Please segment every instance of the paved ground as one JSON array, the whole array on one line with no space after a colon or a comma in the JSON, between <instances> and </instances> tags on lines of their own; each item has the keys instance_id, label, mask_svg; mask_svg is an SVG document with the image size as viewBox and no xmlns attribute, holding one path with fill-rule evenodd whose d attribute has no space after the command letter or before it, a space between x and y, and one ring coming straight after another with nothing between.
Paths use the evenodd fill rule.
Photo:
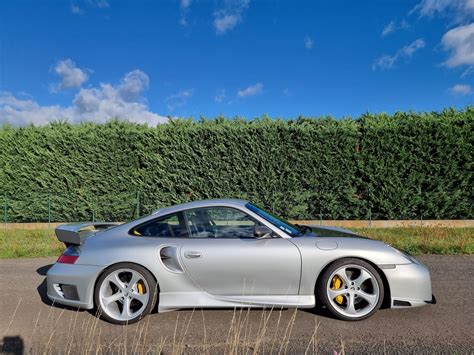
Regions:
<instances>
[{"instance_id":1,"label":"paved ground","mask_svg":"<svg viewBox=\"0 0 474 355\"><path fill-rule=\"evenodd\" d=\"M474 290L474 256L422 256L422 261L431 269L434 292L439 304L408 310L381 310L370 319L359 322L344 322L333 319L324 314L324 310L316 311L273 310L273 312L229 310L189 310L151 315L140 323L126 327L112 325L97 319L89 312L51 306L45 296L45 273L55 258L0 260L1 277L0 282L0 353L27 353L52 352L89 353L100 351L117 353L138 352L191 353L205 351L209 353L235 352L250 353L254 351L299 353L319 351L324 353L344 350L349 353L412 352L421 353L474 353L474 312L472 306Z\"/></svg>"}]
</instances>

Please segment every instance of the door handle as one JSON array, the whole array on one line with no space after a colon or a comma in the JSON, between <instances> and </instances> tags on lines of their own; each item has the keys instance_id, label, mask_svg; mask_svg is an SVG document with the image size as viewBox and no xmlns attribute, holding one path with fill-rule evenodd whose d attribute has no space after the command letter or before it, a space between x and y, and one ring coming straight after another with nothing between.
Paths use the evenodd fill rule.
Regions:
<instances>
[{"instance_id":1,"label":"door handle","mask_svg":"<svg viewBox=\"0 0 474 355\"><path fill-rule=\"evenodd\" d=\"M188 251L190 252L185 252L184 254L186 258L191 259L195 259L203 257L201 256L203 255L199 252L193 251Z\"/></svg>"}]
</instances>

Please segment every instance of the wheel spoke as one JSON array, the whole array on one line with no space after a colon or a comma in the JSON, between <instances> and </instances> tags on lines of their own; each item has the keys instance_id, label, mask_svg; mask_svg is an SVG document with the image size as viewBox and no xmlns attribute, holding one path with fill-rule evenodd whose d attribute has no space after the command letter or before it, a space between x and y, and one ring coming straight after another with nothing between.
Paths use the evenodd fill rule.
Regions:
<instances>
[{"instance_id":1,"label":"wheel spoke","mask_svg":"<svg viewBox=\"0 0 474 355\"><path fill-rule=\"evenodd\" d=\"M343 286L350 286L350 279L348 275L347 274L347 269L345 268L341 268L337 273L337 274L343 281Z\"/></svg>"},{"instance_id":2,"label":"wheel spoke","mask_svg":"<svg viewBox=\"0 0 474 355\"><path fill-rule=\"evenodd\" d=\"M336 290L330 289L328 290L329 296L332 299L336 298L337 296L342 295L347 292L344 287L341 288Z\"/></svg>"},{"instance_id":3,"label":"wheel spoke","mask_svg":"<svg viewBox=\"0 0 474 355\"><path fill-rule=\"evenodd\" d=\"M120 290L124 291L125 289L125 285L120 279L118 275L118 273L114 273L110 280L110 282L117 286Z\"/></svg>"},{"instance_id":4,"label":"wheel spoke","mask_svg":"<svg viewBox=\"0 0 474 355\"><path fill-rule=\"evenodd\" d=\"M130 293L130 294L132 298L137 300L144 305L145 305L148 299L148 295L146 294L141 294L137 292L132 292L134 293Z\"/></svg>"},{"instance_id":5,"label":"wheel spoke","mask_svg":"<svg viewBox=\"0 0 474 355\"><path fill-rule=\"evenodd\" d=\"M372 279L372 276L366 271L362 269L360 271L360 275L354 280L353 281L356 286L360 287L366 280L371 279Z\"/></svg>"},{"instance_id":6,"label":"wheel spoke","mask_svg":"<svg viewBox=\"0 0 474 355\"><path fill-rule=\"evenodd\" d=\"M123 304L122 313L121 311L121 316L126 319L130 318L131 314L130 305L130 300L127 296L124 300Z\"/></svg>"},{"instance_id":7,"label":"wheel spoke","mask_svg":"<svg viewBox=\"0 0 474 355\"><path fill-rule=\"evenodd\" d=\"M111 302L115 302L119 300L122 296L122 293L118 292L110 296L102 297L102 300L105 308L107 308Z\"/></svg>"},{"instance_id":8,"label":"wheel spoke","mask_svg":"<svg viewBox=\"0 0 474 355\"><path fill-rule=\"evenodd\" d=\"M141 278L139 274L134 272L132 272L132 276L130 281L129 284L129 288L131 288L135 286L138 281L140 281Z\"/></svg>"},{"instance_id":9,"label":"wheel spoke","mask_svg":"<svg viewBox=\"0 0 474 355\"><path fill-rule=\"evenodd\" d=\"M354 294L350 294L347 298L346 296L347 301L347 305L346 312L352 315L356 314L355 305L355 301Z\"/></svg>"},{"instance_id":10,"label":"wheel spoke","mask_svg":"<svg viewBox=\"0 0 474 355\"><path fill-rule=\"evenodd\" d=\"M376 302L377 298L377 295L370 294L365 292L361 290L359 290L358 292L357 290L357 295L365 300L370 304L368 305L372 305Z\"/></svg>"}]
</instances>

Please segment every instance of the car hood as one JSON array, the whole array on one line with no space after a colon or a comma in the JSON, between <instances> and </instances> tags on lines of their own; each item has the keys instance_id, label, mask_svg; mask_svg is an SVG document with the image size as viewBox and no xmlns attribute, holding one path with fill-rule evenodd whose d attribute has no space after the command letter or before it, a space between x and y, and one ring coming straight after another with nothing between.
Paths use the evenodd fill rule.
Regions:
<instances>
[{"instance_id":1,"label":"car hood","mask_svg":"<svg viewBox=\"0 0 474 355\"><path fill-rule=\"evenodd\" d=\"M365 237L361 236L354 232L350 230L338 227L329 226L315 225L310 225L312 232L310 233L306 233L300 237L310 237L308 238L315 237L321 238L328 237L338 237L357 238L370 239Z\"/></svg>"}]
</instances>

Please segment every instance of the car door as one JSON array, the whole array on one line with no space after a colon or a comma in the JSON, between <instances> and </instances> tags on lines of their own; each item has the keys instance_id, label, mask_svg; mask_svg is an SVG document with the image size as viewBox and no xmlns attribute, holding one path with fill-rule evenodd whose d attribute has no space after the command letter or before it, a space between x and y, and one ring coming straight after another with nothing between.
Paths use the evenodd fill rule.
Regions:
<instances>
[{"instance_id":1,"label":"car door","mask_svg":"<svg viewBox=\"0 0 474 355\"><path fill-rule=\"evenodd\" d=\"M181 248L181 259L188 274L203 290L211 294L225 296L234 295L238 296L255 295L298 295L301 265L301 259L299 251L296 246L287 239L279 237L264 239L254 239L254 228L260 223L241 210L227 207L207 207L185 211L190 237L183 241Z\"/></svg>"}]
</instances>

